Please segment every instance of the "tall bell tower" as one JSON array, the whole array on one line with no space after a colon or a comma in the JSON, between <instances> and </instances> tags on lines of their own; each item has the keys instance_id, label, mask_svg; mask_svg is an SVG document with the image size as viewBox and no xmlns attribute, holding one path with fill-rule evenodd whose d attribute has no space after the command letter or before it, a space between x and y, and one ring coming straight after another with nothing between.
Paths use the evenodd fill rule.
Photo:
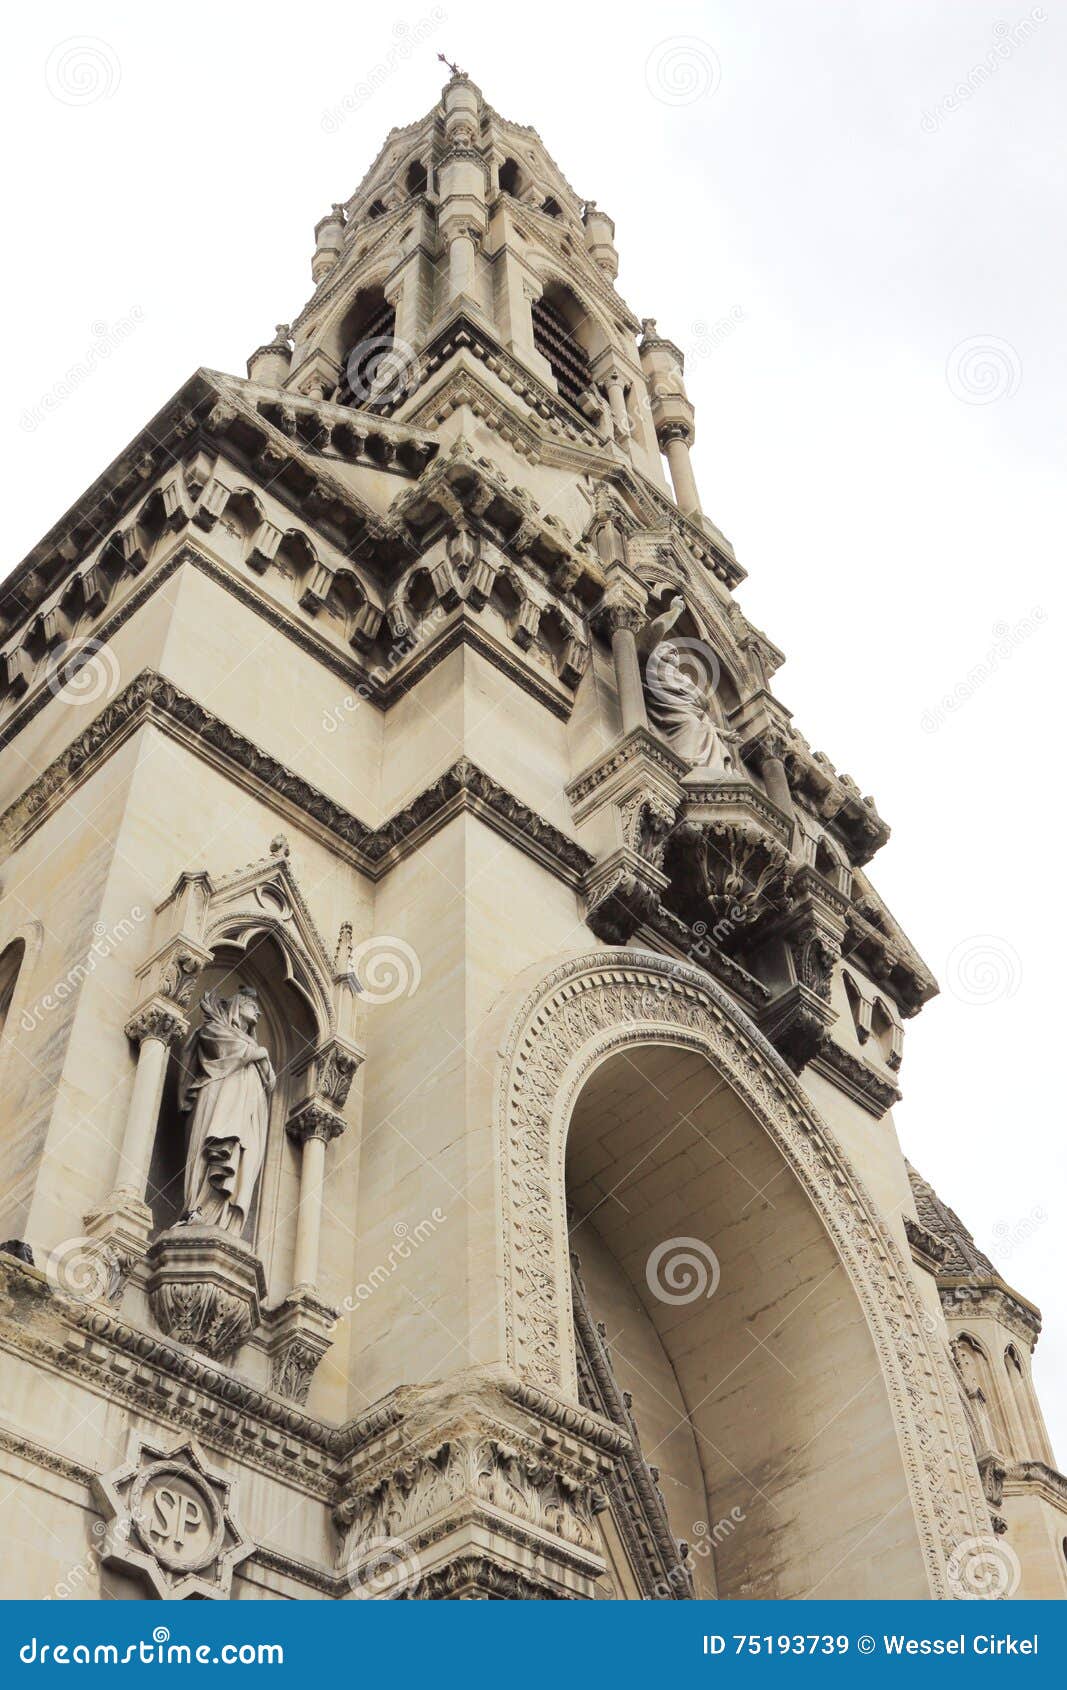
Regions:
<instances>
[{"instance_id":1,"label":"tall bell tower","mask_svg":"<svg viewBox=\"0 0 1067 1690\"><path fill-rule=\"evenodd\" d=\"M783 655L736 601L745 572L699 496L681 350L623 301L612 218L573 190L533 129L501 117L458 70L423 120L391 133L360 186L316 224L310 300L235 376L199 369L30 554L3 588L0 956L4 1533L4 1595L611 1598L1067 1596L1067 1483L1054 1466L1029 1368L1041 1321L902 1154L894 1128L906 1026L937 986L868 874L888 830L872 799L805 740L773 686Z\"/></svg>"}]
</instances>

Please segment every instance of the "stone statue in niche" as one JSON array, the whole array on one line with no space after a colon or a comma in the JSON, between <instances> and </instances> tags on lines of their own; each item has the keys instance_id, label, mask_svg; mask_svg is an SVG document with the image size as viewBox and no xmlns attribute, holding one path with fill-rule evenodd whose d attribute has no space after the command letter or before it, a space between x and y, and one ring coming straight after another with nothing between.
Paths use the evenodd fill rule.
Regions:
<instances>
[{"instance_id":1,"label":"stone statue in niche","mask_svg":"<svg viewBox=\"0 0 1067 1690\"><path fill-rule=\"evenodd\" d=\"M249 1213L266 1150L269 1103L276 1079L267 1050L255 1040L254 1032L260 1009L255 989L240 984L232 997L225 999L210 989L202 997L203 1022L188 1038L181 1052L179 1107L183 1113L191 1112L190 1137L185 1176L185 1210L180 1225L197 1224L215 1227L240 1237Z\"/></svg>"},{"instance_id":2,"label":"stone statue in niche","mask_svg":"<svg viewBox=\"0 0 1067 1690\"><path fill-rule=\"evenodd\" d=\"M666 637L686 607L681 596L675 596L667 610L648 623L639 637L639 650L644 662L644 689L650 726L665 739L678 756L694 768L732 773L734 761L729 745L729 737L717 720L712 701L718 674L718 662L710 647L703 641L683 638L671 640Z\"/></svg>"}]
</instances>

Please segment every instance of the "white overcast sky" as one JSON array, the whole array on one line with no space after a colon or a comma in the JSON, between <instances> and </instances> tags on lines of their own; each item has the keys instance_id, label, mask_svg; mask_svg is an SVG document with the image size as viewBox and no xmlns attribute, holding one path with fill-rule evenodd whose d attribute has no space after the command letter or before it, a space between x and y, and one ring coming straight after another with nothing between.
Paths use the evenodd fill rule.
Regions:
<instances>
[{"instance_id":1,"label":"white overcast sky","mask_svg":"<svg viewBox=\"0 0 1067 1690\"><path fill-rule=\"evenodd\" d=\"M4 366L5 574L197 365L244 373L246 355L307 299L313 223L359 181L389 129L423 115L445 80L438 50L459 61L503 115L536 127L573 187L615 216L623 297L685 348L699 431L694 461L705 504L750 573L739 601L789 656L776 684L802 732L874 796L895 833L872 867L879 888L942 982L943 994L909 1027L898 1124L907 1154L957 1209L1010 1281L1045 1310L1035 1369L1059 1459L1067 1461L1067 1313L1061 1241L1065 1221L1062 950L1064 759L1059 710L1066 658L1060 470L1064 441L1064 5L910 0L793 4L780 0L518 8L472 0L224 4L184 0L180 6L57 4L8 11L0 107L7 174ZM113 349L62 403L45 398L101 341Z\"/></svg>"}]
</instances>

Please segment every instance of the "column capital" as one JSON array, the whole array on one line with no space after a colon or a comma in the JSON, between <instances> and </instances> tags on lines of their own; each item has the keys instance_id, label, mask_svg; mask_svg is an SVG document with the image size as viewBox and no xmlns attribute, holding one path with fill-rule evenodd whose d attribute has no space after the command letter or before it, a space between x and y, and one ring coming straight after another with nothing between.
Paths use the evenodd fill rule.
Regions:
<instances>
[{"instance_id":1,"label":"column capital","mask_svg":"<svg viewBox=\"0 0 1067 1690\"><path fill-rule=\"evenodd\" d=\"M294 1143L302 1145L312 1139L317 1139L326 1144L343 1133L346 1124L343 1117L334 1109L317 1097L311 1097L297 1104L291 1112L286 1124L287 1133Z\"/></svg>"},{"instance_id":2,"label":"column capital","mask_svg":"<svg viewBox=\"0 0 1067 1690\"><path fill-rule=\"evenodd\" d=\"M155 1040L169 1046L183 1039L189 1031L189 1020L172 1001L161 997L152 999L138 1008L126 1024L124 1031L129 1039L139 1045L146 1040Z\"/></svg>"},{"instance_id":3,"label":"column capital","mask_svg":"<svg viewBox=\"0 0 1067 1690\"><path fill-rule=\"evenodd\" d=\"M681 419L675 419L659 425L656 430L657 440L661 448L665 447L678 439L688 447L692 444L694 437L694 428L692 423Z\"/></svg>"}]
</instances>

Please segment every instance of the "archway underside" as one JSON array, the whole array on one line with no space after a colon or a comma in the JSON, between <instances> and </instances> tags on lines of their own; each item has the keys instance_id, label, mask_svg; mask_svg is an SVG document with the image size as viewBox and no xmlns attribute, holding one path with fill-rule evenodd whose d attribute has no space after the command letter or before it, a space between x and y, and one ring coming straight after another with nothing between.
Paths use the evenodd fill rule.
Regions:
<instances>
[{"instance_id":1,"label":"archway underside","mask_svg":"<svg viewBox=\"0 0 1067 1690\"><path fill-rule=\"evenodd\" d=\"M508 1359L530 1382L571 1397L576 1389L566 1201L609 1264L617 1295L629 1289L631 1326L656 1343L679 1396L696 1452L711 1530L734 1509L756 1509L756 1527L720 1542L716 1557L723 1594L869 1594L883 1590L889 1564L895 1585L916 1594L946 1595L945 1565L959 1542L988 1529L980 1483L946 1356L926 1317L900 1251L865 1190L793 1076L733 1002L695 969L629 950L575 958L554 971L526 1000L513 1022L499 1090ZM700 1237L728 1266L728 1283L698 1311L656 1299L645 1277L650 1252L675 1237ZM865 1533L876 1547L854 1589L837 1588ZM603 1194L622 1179L639 1207L630 1215ZM645 1168L636 1166L635 1148L651 1139L660 1147ZM680 1536L701 1518L671 1521Z\"/></svg>"}]
</instances>

